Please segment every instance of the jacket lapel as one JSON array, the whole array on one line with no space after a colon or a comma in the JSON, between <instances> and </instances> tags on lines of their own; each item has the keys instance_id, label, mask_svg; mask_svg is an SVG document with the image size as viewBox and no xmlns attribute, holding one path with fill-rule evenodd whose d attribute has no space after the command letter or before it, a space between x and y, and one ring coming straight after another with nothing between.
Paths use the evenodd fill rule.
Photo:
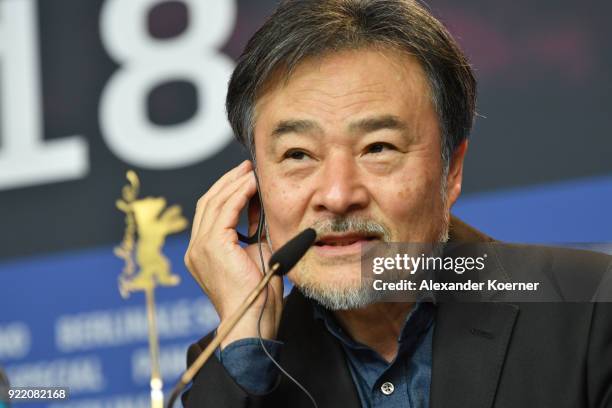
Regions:
<instances>
[{"instance_id":1,"label":"jacket lapel","mask_svg":"<svg viewBox=\"0 0 612 408\"><path fill-rule=\"evenodd\" d=\"M511 336L519 311L518 305L491 302L469 303L450 302L438 304L436 316L433 341L432 374L430 397L430 408L448 408L453 407L490 408L493 404ZM453 217L451 223L450 240L454 242L494 242L491 238ZM504 280L500 270L493 268L489 273Z\"/></svg>"},{"instance_id":2,"label":"jacket lapel","mask_svg":"<svg viewBox=\"0 0 612 408\"><path fill-rule=\"evenodd\" d=\"M516 305L501 303L449 303L438 305L433 343L432 381L431 385L430 408L468 407L473 408L487 408L492 407L512 332L519 310Z\"/></svg>"},{"instance_id":3,"label":"jacket lapel","mask_svg":"<svg viewBox=\"0 0 612 408\"><path fill-rule=\"evenodd\" d=\"M439 304L436 313L436 325L434 330L432 371L430 401L430 408L468 407L473 408L488 408L493 405L508 346L519 310L518 306L507 303L496 303L490 302L466 303L452 302ZM493 239L452 216L450 227L450 242L494 242ZM503 281L507 280L499 267L494 267L487 272Z\"/></svg>"},{"instance_id":4,"label":"jacket lapel","mask_svg":"<svg viewBox=\"0 0 612 408\"><path fill-rule=\"evenodd\" d=\"M319 320L315 320L311 304L295 287L288 297L279 332L279 338L286 342L281 357L281 365L309 391L316 400L319 407L343 407L347 408L360 407L359 397L355 387L341 346ZM284 406L311 408L312 404L301 390L283 376L283 386L290 387L295 398L291 398L291 403Z\"/></svg>"}]
</instances>

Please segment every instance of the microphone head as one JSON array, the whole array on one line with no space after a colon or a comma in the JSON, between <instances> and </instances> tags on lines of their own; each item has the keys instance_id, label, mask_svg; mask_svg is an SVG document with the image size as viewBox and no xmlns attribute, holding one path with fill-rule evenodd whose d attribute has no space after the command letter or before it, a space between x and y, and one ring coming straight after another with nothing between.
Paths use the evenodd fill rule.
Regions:
<instances>
[{"instance_id":1,"label":"microphone head","mask_svg":"<svg viewBox=\"0 0 612 408\"><path fill-rule=\"evenodd\" d=\"M293 238L272 255L269 261L269 267L271 268L276 264L280 265L275 273L282 276L289 272L293 267L304 255L307 251L314 243L316 239L316 233L314 229L308 228Z\"/></svg>"}]
</instances>

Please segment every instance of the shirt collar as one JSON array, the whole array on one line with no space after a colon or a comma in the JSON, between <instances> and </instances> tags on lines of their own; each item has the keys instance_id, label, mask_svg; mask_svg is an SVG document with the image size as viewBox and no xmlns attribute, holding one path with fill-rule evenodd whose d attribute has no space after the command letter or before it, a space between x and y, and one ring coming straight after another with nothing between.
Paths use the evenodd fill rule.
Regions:
<instances>
[{"instance_id":1,"label":"shirt collar","mask_svg":"<svg viewBox=\"0 0 612 408\"><path fill-rule=\"evenodd\" d=\"M423 300L419 300L408 314L401 331L398 340L400 344L410 338L414 339L415 337L419 338L426 333L432 324L434 319L435 304L431 302ZM309 300L313 308L313 315L315 319L323 322L329 332L341 341L346 346L353 349L369 349L368 347L354 340L338 323L333 313L314 300Z\"/></svg>"}]
</instances>

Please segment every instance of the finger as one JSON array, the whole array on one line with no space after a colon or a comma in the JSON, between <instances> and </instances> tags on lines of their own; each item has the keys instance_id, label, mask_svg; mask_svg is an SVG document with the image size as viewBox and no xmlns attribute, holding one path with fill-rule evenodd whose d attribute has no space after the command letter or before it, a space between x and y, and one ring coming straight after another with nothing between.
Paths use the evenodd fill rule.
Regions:
<instances>
[{"instance_id":1,"label":"finger","mask_svg":"<svg viewBox=\"0 0 612 408\"><path fill-rule=\"evenodd\" d=\"M219 197L214 199L220 201L213 203L220 206L216 211L211 211L206 216L214 217L211 221L211 234L220 233L231 228L236 236L235 231L238 223L241 210L245 207L249 200L256 192L256 185L254 176L251 172L250 176L245 177L237 187L226 197ZM211 201L211 206L214 205Z\"/></svg>"},{"instance_id":2,"label":"finger","mask_svg":"<svg viewBox=\"0 0 612 408\"><path fill-rule=\"evenodd\" d=\"M211 194L214 194L226 185L234 181L243 174L251 169L252 165L250 161L243 161L243 162L226 173L218 180L213 185L206 193L201 196L196 205L196 208L191 228L191 234L187 249L184 258L184 262L188 270L191 271L190 253L195 242L196 242L206 207L206 203L210 198ZM196 276L196 279L202 288L203 288L202 282Z\"/></svg>"},{"instance_id":3,"label":"finger","mask_svg":"<svg viewBox=\"0 0 612 408\"><path fill-rule=\"evenodd\" d=\"M229 200L237 193L244 190L246 184L251 184L254 179L254 175L252 171L245 174L226 187L226 188L208 201L202 217L202 227L208 235L212 230L212 226L218 222L221 214L226 212L229 207L227 205ZM239 208L232 208L238 220L238 218L244 206ZM255 193L249 189L251 196L247 197L247 201Z\"/></svg>"},{"instance_id":4,"label":"finger","mask_svg":"<svg viewBox=\"0 0 612 408\"><path fill-rule=\"evenodd\" d=\"M250 171L252 166L250 161L246 160L242 162L242 163L223 175L219 180L217 180L205 194L201 196L197 203L192 228L191 236L193 237L197 236L198 231L201 224L203 214L208 200L213 197L226 186L242 176L247 172Z\"/></svg>"},{"instance_id":5,"label":"finger","mask_svg":"<svg viewBox=\"0 0 612 408\"><path fill-rule=\"evenodd\" d=\"M215 196L227 186L248 172L252 171L252 163L248 160L246 160L225 174L216 182L211 187L208 191L207 195L211 197Z\"/></svg>"},{"instance_id":6,"label":"finger","mask_svg":"<svg viewBox=\"0 0 612 408\"><path fill-rule=\"evenodd\" d=\"M188 268L190 267L189 263L190 257L189 255L199 240L203 237L216 237L213 239L226 239L229 237L221 234L219 230L213 231L214 226L218 220L219 216L223 209L223 203L227 202L229 196L242 188L243 185L250 179L254 181L254 175L251 170L236 179L226 186L225 190L218 192L216 196L208 201L199 216L200 220L200 224L198 228L192 235L186 253L185 262ZM231 242L237 242L237 234L235 229L229 238ZM237 209L236 217L237 219L241 209Z\"/></svg>"}]
</instances>

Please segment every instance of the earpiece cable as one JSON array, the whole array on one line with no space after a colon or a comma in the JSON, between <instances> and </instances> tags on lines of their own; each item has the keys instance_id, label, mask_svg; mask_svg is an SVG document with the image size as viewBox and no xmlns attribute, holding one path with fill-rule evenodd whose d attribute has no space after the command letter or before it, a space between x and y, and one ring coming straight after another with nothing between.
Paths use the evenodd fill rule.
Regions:
<instances>
[{"instance_id":1,"label":"earpiece cable","mask_svg":"<svg viewBox=\"0 0 612 408\"><path fill-rule=\"evenodd\" d=\"M263 313L268 301L269 291L270 289L268 284L265 289L264 302L259 314L257 328L259 344L266 355L279 370L284 375L303 391L310 400L315 408L319 408L317 402L307 389L296 379L289 374L274 358L269 352L264 344L261 332L261 322L263 317ZM260 203L260 211L257 230L257 241L261 266L262 274L265 275L266 269L262 248L261 235L264 225L265 216L258 177L255 172L256 185ZM270 243L269 234L265 234L269 245Z\"/></svg>"}]
</instances>

